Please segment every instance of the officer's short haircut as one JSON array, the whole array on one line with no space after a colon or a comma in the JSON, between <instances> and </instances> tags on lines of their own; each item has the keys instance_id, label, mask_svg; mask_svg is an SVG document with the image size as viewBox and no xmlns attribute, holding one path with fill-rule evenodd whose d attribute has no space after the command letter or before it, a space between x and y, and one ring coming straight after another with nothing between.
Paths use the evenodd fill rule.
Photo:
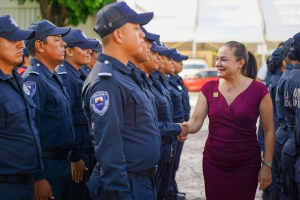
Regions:
<instances>
[{"instance_id":1,"label":"officer's short haircut","mask_svg":"<svg viewBox=\"0 0 300 200\"><path fill-rule=\"evenodd\" d=\"M29 54L33 57L35 57L36 53L36 50L34 46L33 49L32 47L29 51ZM47 37L45 38L42 40L41 40L44 44L48 44L47 38L49 37Z\"/></svg>"}]
</instances>

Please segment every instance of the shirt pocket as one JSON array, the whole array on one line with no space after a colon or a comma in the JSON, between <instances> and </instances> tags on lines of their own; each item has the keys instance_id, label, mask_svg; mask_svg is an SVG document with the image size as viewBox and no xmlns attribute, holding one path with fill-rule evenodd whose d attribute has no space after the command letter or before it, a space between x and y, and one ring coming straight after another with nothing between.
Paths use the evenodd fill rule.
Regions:
<instances>
[{"instance_id":1,"label":"shirt pocket","mask_svg":"<svg viewBox=\"0 0 300 200\"><path fill-rule=\"evenodd\" d=\"M6 102L3 106L6 112L4 116L4 124L3 124L7 132L10 133L21 132L19 131L25 130L22 128L26 128L27 122L28 124L27 118L28 120L26 109L24 102L12 101L14 102Z\"/></svg>"},{"instance_id":2,"label":"shirt pocket","mask_svg":"<svg viewBox=\"0 0 300 200\"><path fill-rule=\"evenodd\" d=\"M147 101L146 97L142 94L136 93L138 92L133 91L132 94L132 95L127 104L125 113L124 118L125 125L126 124L135 125L139 123L143 123L145 121L149 119L150 118L145 119L145 115L146 111L145 112Z\"/></svg>"},{"instance_id":3,"label":"shirt pocket","mask_svg":"<svg viewBox=\"0 0 300 200\"><path fill-rule=\"evenodd\" d=\"M62 95L54 94L55 106L56 117L60 117L66 114L63 113L63 112L67 112L66 105L64 97L60 96Z\"/></svg>"}]
</instances>

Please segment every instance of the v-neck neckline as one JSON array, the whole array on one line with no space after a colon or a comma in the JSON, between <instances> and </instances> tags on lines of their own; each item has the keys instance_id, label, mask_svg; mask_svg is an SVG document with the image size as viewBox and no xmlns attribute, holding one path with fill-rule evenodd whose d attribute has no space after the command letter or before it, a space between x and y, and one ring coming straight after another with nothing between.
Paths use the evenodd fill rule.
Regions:
<instances>
[{"instance_id":1,"label":"v-neck neckline","mask_svg":"<svg viewBox=\"0 0 300 200\"><path fill-rule=\"evenodd\" d=\"M252 81L246 89L241 92L234 98L230 104L228 104L227 100L224 95L223 95L219 89L220 78L218 81L217 89L218 91L221 95L225 101L227 106L227 107L231 107L232 105L236 100L238 98L249 89L254 82L256 80L252 80Z\"/></svg>"}]
</instances>

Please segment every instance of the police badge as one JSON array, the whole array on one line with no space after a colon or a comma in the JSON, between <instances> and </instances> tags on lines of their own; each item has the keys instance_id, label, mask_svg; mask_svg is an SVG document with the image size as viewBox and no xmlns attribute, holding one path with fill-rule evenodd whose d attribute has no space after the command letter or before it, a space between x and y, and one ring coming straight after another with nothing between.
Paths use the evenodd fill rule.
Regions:
<instances>
[{"instance_id":1,"label":"police badge","mask_svg":"<svg viewBox=\"0 0 300 200\"><path fill-rule=\"evenodd\" d=\"M24 83L29 91L30 92L30 96L33 97L36 91L36 83L31 81L28 81Z\"/></svg>"},{"instance_id":2,"label":"police badge","mask_svg":"<svg viewBox=\"0 0 300 200\"><path fill-rule=\"evenodd\" d=\"M94 112L97 114L102 116L107 110L109 106L109 96L107 92L103 91L97 91L99 92L95 92L90 99L90 103Z\"/></svg>"}]
</instances>

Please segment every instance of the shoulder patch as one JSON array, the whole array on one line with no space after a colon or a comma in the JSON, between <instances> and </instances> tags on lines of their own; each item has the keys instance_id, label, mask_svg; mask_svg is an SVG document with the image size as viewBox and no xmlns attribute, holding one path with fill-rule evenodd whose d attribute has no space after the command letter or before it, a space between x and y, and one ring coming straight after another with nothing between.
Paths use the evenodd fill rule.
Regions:
<instances>
[{"instance_id":1,"label":"shoulder patch","mask_svg":"<svg viewBox=\"0 0 300 200\"><path fill-rule=\"evenodd\" d=\"M99 115L104 115L107 110L109 106L109 96L107 92L105 91L97 91L92 95L90 99L90 103L94 112Z\"/></svg>"},{"instance_id":2,"label":"shoulder patch","mask_svg":"<svg viewBox=\"0 0 300 200\"><path fill-rule=\"evenodd\" d=\"M24 82L23 84L23 90L26 95L30 96L30 91L29 90L25 84Z\"/></svg>"},{"instance_id":3,"label":"shoulder patch","mask_svg":"<svg viewBox=\"0 0 300 200\"><path fill-rule=\"evenodd\" d=\"M32 98L33 97L36 91L36 83L32 81L28 81L23 84L26 86L29 93L28 96L29 94ZM25 92L24 88L23 86L23 89ZM26 91L25 93L27 94Z\"/></svg>"}]
</instances>

